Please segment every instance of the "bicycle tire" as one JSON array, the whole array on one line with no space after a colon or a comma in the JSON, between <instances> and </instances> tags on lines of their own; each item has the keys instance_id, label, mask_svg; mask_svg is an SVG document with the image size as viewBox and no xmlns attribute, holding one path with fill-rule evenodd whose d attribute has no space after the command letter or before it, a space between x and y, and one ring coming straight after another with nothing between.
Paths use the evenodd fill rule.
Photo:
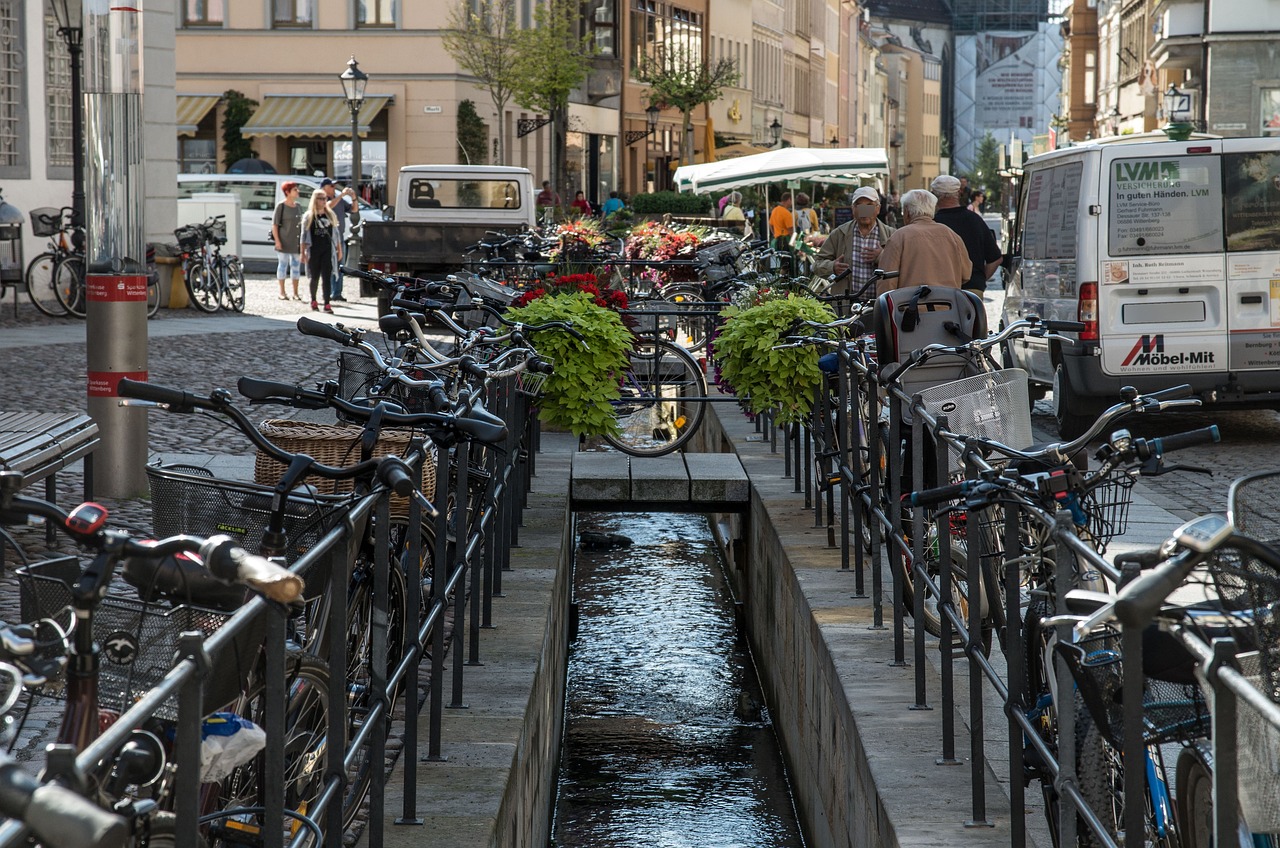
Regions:
<instances>
[{"instance_id":1,"label":"bicycle tire","mask_svg":"<svg viewBox=\"0 0 1280 848\"><path fill-rule=\"evenodd\" d=\"M184 281L188 292L190 301L197 310L208 313L218 312L219 307L219 284L211 270L201 261L197 260L190 264L184 277Z\"/></svg>"},{"instance_id":2,"label":"bicycle tire","mask_svg":"<svg viewBox=\"0 0 1280 848\"><path fill-rule=\"evenodd\" d=\"M239 260L234 258L223 259L223 267L226 277L219 289L219 298L221 306L226 309L237 312L243 312L246 304L246 290L242 266Z\"/></svg>"},{"instance_id":3,"label":"bicycle tire","mask_svg":"<svg viewBox=\"0 0 1280 848\"><path fill-rule=\"evenodd\" d=\"M59 302L69 315L81 318L87 317L87 296L83 257L72 254L61 259L54 267L54 289Z\"/></svg>"},{"instance_id":4,"label":"bicycle tire","mask_svg":"<svg viewBox=\"0 0 1280 848\"><path fill-rule=\"evenodd\" d=\"M160 287L157 275L148 275L147 280L147 317L151 318L158 312L160 304Z\"/></svg>"},{"instance_id":5,"label":"bicycle tire","mask_svg":"<svg viewBox=\"0 0 1280 848\"><path fill-rule=\"evenodd\" d=\"M691 352L701 350L707 346L707 316L703 315L684 316L678 314L672 317L675 343ZM708 298L706 292L701 286L685 284L664 287L659 294L660 299L674 310L681 309L681 304L693 303L699 305L687 307L689 311L703 311L702 303Z\"/></svg>"},{"instance_id":6,"label":"bicycle tire","mask_svg":"<svg viewBox=\"0 0 1280 848\"><path fill-rule=\"evenodd\" d=\"M54 269L60 257L52 251L46 251L34 257L27 266L24 276L29 300L40 312L51 317L64 317L69 314L58 298L54 282Z\"/></svg>"},{"instance_id":7,"label":"bicycle tire","mask_svg":"<svg viewBox=\"0 0 1280 848\"><path fill-rule=\"evenodd\" d=\"M286 658L286 675L288 698L286 703L285 758L285 808L307 814L323 789L324 767L309 767L307 763L325 762L327 744L328 708L330 675L327 664L300 651L290 651ZM239 767L220 784L218 809L229 813L234 809L262 807L261 777L265 754L259 753L253 760ZM219 819L232 824L210 828L210 848L243 846L245 833L262 834L262 815L247 812ZM265 704L263 680L255 674L236 710L260 726L265 726L262 715ZM293 833L290 821L287 816L284 823L284 840L287 845Z\"/></svg>"},{"instance_id":8,"label":"bicycle tire","mask_svg":"<svg viewBox=\"0 0 1280 848\"><path fill-rule=\"evenodd\" d=\"M705 378L693 357L681 347L667 342L644 339L637 342L629 354L630 364L620 383L620 398L612 402L618 425L618 433L607 433L603 437L608 444L629 455L640 457L665 455L683 447L700 427L705 411L705 400L685 401L680 398L705 398L708 392Z\"/></svg>"}]
</instances>

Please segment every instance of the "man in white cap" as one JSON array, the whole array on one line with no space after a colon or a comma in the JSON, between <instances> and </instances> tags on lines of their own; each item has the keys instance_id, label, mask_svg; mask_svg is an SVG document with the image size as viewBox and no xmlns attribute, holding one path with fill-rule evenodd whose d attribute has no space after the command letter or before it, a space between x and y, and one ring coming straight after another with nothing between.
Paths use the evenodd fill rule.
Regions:
<instances>
[{"instance_id":1,"label":"man in white cap","mask_svg":"<svg viewBox=\"0 0 1280 848\"><path fill-rule=\"evenodd\" d=\"M885 244L895 229L878 220L880 209L880 197L875 188L863 186L855 191L853 197L854 219L835 228L823 243L817 255L814 269L815 275L828 276L852 269L850 277L833 287L833 293L858 292L870 281ZM869 291L864 294L866 300L873 300L876 292Z\"/></svg>"},{"instance_id":2,"label":"man in white cap","mask_svg":"<svg viewBox=\"0 0 1280 848\"><path fill-rule=\"evenodd\" d=\"M962 194L964 190L960 180L950 175L940 175L932 181L930 189L937 199L935 220L953 230L964 242L972 267L970 278L961 288L979 293L985 291L987 282L1002 262L1003 257L993 233L981 216L962 205Z\"/></svg>"}]
</instances>

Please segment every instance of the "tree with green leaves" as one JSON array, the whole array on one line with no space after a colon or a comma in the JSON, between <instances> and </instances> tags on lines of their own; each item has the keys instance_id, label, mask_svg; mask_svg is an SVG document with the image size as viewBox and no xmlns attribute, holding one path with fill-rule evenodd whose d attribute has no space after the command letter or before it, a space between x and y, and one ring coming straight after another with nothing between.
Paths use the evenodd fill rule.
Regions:
<instances>
[{"instance_id":1,"label":"tree with green leaves","mask_svg":"<svg viewBox=\"0 0 1280 848\"><path fill-rule=\"evenodd\" d=\"M548 115L551 120L552 142L551 179L554 191L562 195L569 98L574 89L584 82L590 69L590 60L595 51L591 37L578 35L580 8L580 0L548 0L547 4L537 6L534 12L535 27L518 32L517 39L517 57L515 65L514 99L521 106L536 113Z\"/></svg>"},{"instance_id":2,"label":"tree with green leaves","mask_svg":"<svg viewBox=\"0 0 1280 848\"><path fill-rule=\"evenodd\" d=\"M692 112L701 105L714 102L720 98L724 87L735 85L741 76L734 60L722 58L712 65L705 63L701 56L692 55L686 47L675 51L666 51L660 57L642 56L637 66L636 79L650 86L648 101L660 107L674 107L682 113L682 139L687 140L682 145L682 164L692 164L692 146L688 143Z\"/></svg>"},{"instance_id":3,"label":"tree with green leaves","mask_svg":"<svg viewBox=\"0 0 1280 848\"><path fill-rule=\"evenodd\" d=\"M250 140L244 137L241 131L256 109L258 102L247 97L237 90L227 90L222 94L225 103L222 133L223 140L224 166L229 167L240 159L257 157Z\"/></svg>"},{"instance_id":4,"label":"tree with green leaves","mask_svg":"<svg viewBox=\"0 0 1280 848\"><path fill-rule=\"evenodd\" d=\"M988 208L1000 210L1001 180L999 173L999 145L991 132L987 131L977 146L971 171L966 174L972 187L982 189L987 195Z\"/></svg>"},{"instance_id":5,"label":"tree with green leaves","mask_svg":"<svg viewBox=\"0 0 1280 848\"><path fill-rule=\"evenodd\" d=\"M517 36L520 31L515 20L515 0L460 0L451 12L443 40L445 48L465 72L475 78L479 88L489 93L496 114L498 146L496 158L498 164L506 164L504 124L506 105L512 99L515 82L515 66L517 59Z\"/></svg>"},{"instance_id":6,"label":"tree with green leaves","mask_svg":"<svg viewBox=\"0 0 1280 848\"><path fill-rule=\"evenodd\" d=\"M468 99L460 101L456 123L459 164L483 165L488 163L488 128L478 114L472 101Z\"/></svg>"}]
</instances>

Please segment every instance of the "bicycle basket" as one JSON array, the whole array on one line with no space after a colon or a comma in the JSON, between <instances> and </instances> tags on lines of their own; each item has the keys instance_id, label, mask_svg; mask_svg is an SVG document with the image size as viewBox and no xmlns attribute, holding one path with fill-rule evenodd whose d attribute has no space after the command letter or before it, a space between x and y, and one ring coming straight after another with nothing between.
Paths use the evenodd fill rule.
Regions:
<instances>
[{"instance_id":1,"label":"bicycle basket","mask_svg":"<svg viewBox=\"0 0 1280 848\"><path fill-rule=\"evenodd\" d=\"M62 219L62 213L60 209L49 207L34 208L29 212L32 234L38 237L50 237L61 231Z\"/></svg>"},{"instance_id":2,"label":"bicycle basket","mask_svg":"<svg viewBox=\"0 0 1280 848\"><path fill-rule=\"evenodd\" d=\"M1242 650L1257 650L1260 655L1261 690L1275 703L1280 703L1280 613L1280 575L1268 565L1237 549L1220 548L1206 563L1219 605L1230 622L1233 633Z\"/></svg>"},{"instance_id":3,"label":"bicycle basket","mask_svg":"<svg viewBox=\"0 0 1280 848\"><path fill-rule=\"evenodd\" d=\"M227 240L226 220L222 218L219 218L212 221L208 228L209 237L212 242L219 245L225 244Z\"/></svg>"},{"instance_id":4,"label":"bicycle basket","mask_svg":"<svg viewBox=\"0 0 1280 848\"><path fill-rule=\"evenodd\" d=\"M174 235L180 249L185 252L194 252L199 250L203 243L203 237L200 229L193 225L185 225L174 230Z\"/></svg>"},{"instance_id":5,"label":"bicycle basket","mask_svg":"<svg viewBox=\"0 0 1280 848\"><path fill-rule=\"evenodd\" d=\"M203 468L177 465L171 466L150 465L146 469L150 487L155 532L162 537L182 533L201 535L225 534L235 538L240 545L251 552L260 550L263 535L270 521L273 492L271 488L250 483L215 479ZM346 505L343 499L297 494L289 497L285 515L286 558L291 564L308 551L331 529L339 525ZM311 575L302 575L306 581L312 582Z\"/></svg>"},{"instance_id":6,"label":"bicycle basket","mask_svg":"<svg viewBox=\"0 0 1280 848\"><path fill-rule=\"evenodd\" d=\"M549 374L544 372L532 372L526 368L518 372L516 376L516 390L522 394L537 399L542 397L542 391ZM554 364L550 359L542 358L549 366Z\"/></svg>"},{"instance_id":7,"label":"bicycle basket","mask_svg":"<svg viewBox=\"0 0 1280 848\"><path fill-rule=\"evenodd\" d=\"M1280 833L1280 806L1275 803L1280 794L1280 729L1269 723L1263 715L1243 699L1237 699L1238 794L1242 817L1253 832ZM1237 655L1243 675L1257 688L1266 692L1262 674L1263 662L1260 652L1249 652Z\"/></svg>"},{"instance_id":8,"label":"bicycle basket","mask_svg":"<svg viewBox=\"0 0 1280 848\"><path fill-rule=\"evenodd\" d=\"M478 300L496 309L501 310L510 305L520 294L517 290L500 282L474 275L459 280L461 284L455 303L457 307L470 307ZM457 310L454 317L457 322L468 329L479 329L483 327L496 328L501 325L497 318L482 310L465 308Z\"/></svg>"},{"instance_id":9,"label":"bicycle basket","mask_svg":"<svg viewBox=\"0 0 1280 848\"><path fill-rule=\"evenodd\" d=\"M1127 470L1116 469L1087 494L1082 505L1088 517L1089 529L1096 541L1100 553L1104 552L1112 539L1127 532L1128 517L1135 479Z\"/></svg>"},{"instance_id":10,"label":"bicycle basket","mask_svg":"<svg viewBox=\"0 0 1280 848\"><path fill-rule=\"evenodd\" d=\"M381 373L372 359L362 352L352 351L340 351L338 361L339 370L338 385L338 397L351 401L368 397L370 390L377 384L381 377ZM397 386L393 396L387 398L403 405L410 413L431 412L425 391L401 386ZM341 421L350 421L355 420L340 411L336 414Z\"/></svg>"},{"instance_id":11,"label":"bicycle basket","mask_svg":"<svg viewBox=\"0 0 1280 848\"><path fill-rule=\"evenodd\" d=\"M1122 751L1124 742L1122 693L1123 671L1120 630L1106 625L1074 643L1059 643L1057 651L1070 670L1090 716L1107 742ZM1210 716L1203 694L1196 683L1179 683L1146 677L1144 681L1143 710L1144 743L1148 745L1179 741L1189 743L1210 733Z\"/></svg>"},{"instance_id":12,"label":"bicycle basket","mask_svg":"<svg viewBox=\"0 0 1280 848\"><path fill-rule=\"evenodd\" d=\"M1027 372L1021 369L1005 369L955 380L922 390L918 393L925 409L932 417L947 416L949 431L958 435L985 438L1019 449L1029 446L1034 442L1031 427ZM950 467L952 472L958 471L960 452L954 448L950 452Z\"/></svg>"},{"instance_id":13,"label":"bicycle basket","mask_svg":"<svg viewBox=\"0 0 1280 848\"><path fill-rule=\"evenodd\" d=\"M262 435L286 451L309 455L322 464L341 466L353 464L361 459L360 443L363 431L360 426L320 424L283 419L263 421L258 428ZM388 455L402 456L407 452L413 433L407 430L382 429L373 452L374 457ZM255 464L255 482L273 487L285 472L285 466L259 450ZM325 495L344 494L352 490L353 480L329 480L312 475L303 480ZM423 464L420 490L430 496L434 492L437 455L435 446L428 442L426 459ZM394 495L390 504L392 516L405 517L408 512L408 499Z\"/></svg>"},{"instance_id":14,"label":"bicycle basket","mask_svg":"<svg viewBox=\"0 0 1280 848\"><path fill-rule=\"evenodd\" d=\"M124 595L108 594L95 611L95 640L100 646L99 706L123 713L160 682L177 663L180 634L197 630L207 637L219 629L234 614L188 605L168 606L148 603ZM60 557L17 569L22 615L27 622L49 617L65 623L71 602L71 586L80 577L80 565L76 557ZM204 699L204 712L211 712L234 700L257 659L265 635L266 619L261 614L212 658L218 673L209 677ZM66 697L64 678L56 677L38 689L40 694L61 699ZM177 717L176 698L165 702L154 715L170 721Z\"/></svg>"}]
</instances>

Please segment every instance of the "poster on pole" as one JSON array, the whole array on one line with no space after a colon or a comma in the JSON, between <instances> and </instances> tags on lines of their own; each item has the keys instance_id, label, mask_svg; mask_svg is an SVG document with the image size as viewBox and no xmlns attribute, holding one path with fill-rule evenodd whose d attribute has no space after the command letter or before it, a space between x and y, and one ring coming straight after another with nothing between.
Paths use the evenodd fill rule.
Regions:
<instances>
[{"instance_id":1,"label":"poster on pole","mask_svg":"<svg viewBox=\"0 0 1280 848\"><path fill-rule=\"evenodd\" d=\"M976 35L976 124L980 127L1013 127L1030 129L1035 127L1037 59L1034 49L1035 32L1008 32L1004 33L984 33Z\"/></svg>"}]
</instances>

